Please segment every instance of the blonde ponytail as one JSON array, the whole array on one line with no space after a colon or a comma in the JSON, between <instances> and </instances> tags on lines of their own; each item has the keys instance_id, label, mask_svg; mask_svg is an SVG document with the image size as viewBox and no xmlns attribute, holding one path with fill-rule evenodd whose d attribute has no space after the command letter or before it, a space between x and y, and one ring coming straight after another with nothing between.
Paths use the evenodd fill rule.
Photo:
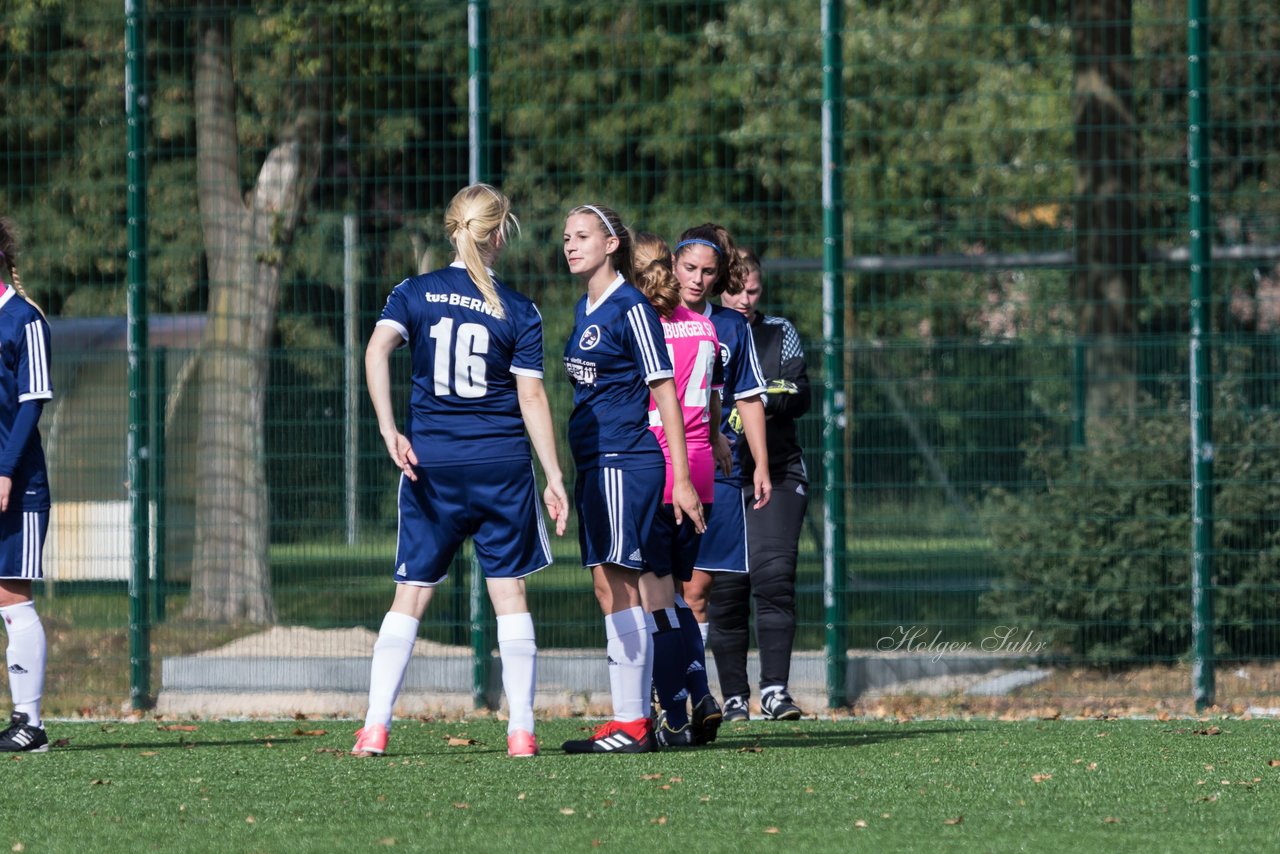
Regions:
<instances>
[{"instance_id":1,"label":"blonde ponytail","mask_svg":"<svg viewBox=\"0 0 1280 854\"><path fill-rule=\"evenodd\" d=\"M14 288L17 294L33 306L43 316L45 312L27 294L22 286L17 267L18 249L17 231L12 221L7 218L0 218L0 258L7 272L6 278L9 285Z\"/></svg>"},{"instance_id":2,"label":"blonde ponytail","mask_svg":"<svg viewBox=\"0 0 1280 854\"><path fill-rule=\"evenodd\" d=\"M465 187L454 196L445 214L445 227L450 241L467 271L496 317L501 318L505 316L503 305L488 267L507 240L508 228L519 230L519 222L512 213L510 200L492 185L480 183Z\"/></svg>"}]
</instances>

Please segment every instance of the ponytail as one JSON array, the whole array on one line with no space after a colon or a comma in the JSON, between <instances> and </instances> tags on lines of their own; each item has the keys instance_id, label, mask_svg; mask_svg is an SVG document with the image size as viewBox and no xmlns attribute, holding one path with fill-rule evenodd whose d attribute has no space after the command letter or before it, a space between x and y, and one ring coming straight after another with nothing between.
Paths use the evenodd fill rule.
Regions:
<instances>
[{"instance_id":1,"label":"ponytail","mask_svg":"<svg viewBox=\"0 0 1280 854\"><path fill-rule=\"evenodd\" d=\"M18 248L17 229L9 218L0 218L0 257L8 284L13 287L17 294L33 306L43 317L44 312L27 294L22 286L17 266Z\"/></svg>"},{"instance_id":2,"label":"ponytail","mask_svg":"<svg viewBox=\"0 0 1280 854\"><path fill-rule=\"evenodd\" d=\"M646 296L653 307L662 318L669 319L680 302L679 283L673 272L671 251L665 241L655 234L644 232L636 235L634 241L633 261L637 280L633 283Z\"/></svg>"},{"instance_id":3,"label":"ponytail","mask_svg":"<svg viewBox=\"0 0 1280 854\"><path fill-rule=\"evenodd\" d=\"M450 241L472 280L497 318L503 318L505 314L496 283L489 272L488 266L496 257L500 247L506 243L509 227L519 231L519 222L512 213L510 199L491 185L481 183L467 186L454 195L445 214L445 227Z\"/></svg>"}]
</instances>

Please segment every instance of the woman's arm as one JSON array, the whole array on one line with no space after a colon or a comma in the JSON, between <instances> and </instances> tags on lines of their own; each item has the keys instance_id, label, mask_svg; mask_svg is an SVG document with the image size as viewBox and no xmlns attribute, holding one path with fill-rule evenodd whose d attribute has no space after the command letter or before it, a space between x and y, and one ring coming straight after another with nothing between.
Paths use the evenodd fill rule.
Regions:
<instances>
[{"instance_id":1,"label":"woman's arm","mask_svg":"<svg viewBox=\"0 0 1280 854\"><path fill-rule=\"evenodd\" d=\"M766 431L764 406L758 394L737 400L736 404L743 423L743 430L755 465L753 479L755 504L752 509L759 509L768 504L772 491L765 431Z\"/></svg>"},{"instance_id":2,"label":"woman's arm","mask_svg":"<svg viewBox=\"0 0 1280 854\"><path fill-rule=\"evenodd\" d=\"M538 458L547 481L543 497L548 512L555 521L557 536L563 536L568 516L568 501L558 457L553 425L544 385L541 379L522 375L516 375L516 384L521 413L535 453Z\"/></svg>"},{"instance_id":3,"label":"woman's arm","mask_svg":"<svg viewBox=\"0 0 1280 854\"><path fill-rule=\"evenodd\" d=\"M692 520L698 533L702 533L705 529L701 503L691 482L683 420L681 410L676 393L674 379L664 378L650 383L650 389L659 413L670 453L672 468L672 502L677 525L681 523L686 515Z\"/></svg>"},{"instance_id":4,"label":"woman's arm","mask_svg":"<svg viewBox=\"0 0 1280 854\"><path fill-rule=\"evenodd\" d=\"M380 432L391 458L398 468L412 481L417 479L414 469L418 462L416 455L408 439L397 430L391 398L389 355L402 344L403 340L398 331L388 326L375 326L366 350L365 359L366 383L377 419Z\"/></svg>"}]
</instances>

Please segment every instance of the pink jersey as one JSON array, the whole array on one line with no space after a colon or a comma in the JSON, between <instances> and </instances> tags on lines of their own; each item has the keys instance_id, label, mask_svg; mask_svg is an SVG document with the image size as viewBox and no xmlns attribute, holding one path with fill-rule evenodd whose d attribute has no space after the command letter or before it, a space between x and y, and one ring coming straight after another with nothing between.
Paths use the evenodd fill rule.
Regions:
<instances>
[{"instance_id":1,"label":"pink jersey","mask_svg":"<svg viewBox=\"0 0 1280 854\"><path fill-rule=\"evenodd\" d=\"M692 481L702 503L710 503L714 496L714 462L710 444L710 422L709 409L712 389L720 389L723 384L718 356L718 341L714 326L709 318L678 305L670 318L661 320L667 348L674 369L676 390L683 417ZM672 499L672 472L670 452L655 402L650 398L649 427L657 436L665 457L667 474L663 502L670 503Z\"/></svg>"}]
</instances>

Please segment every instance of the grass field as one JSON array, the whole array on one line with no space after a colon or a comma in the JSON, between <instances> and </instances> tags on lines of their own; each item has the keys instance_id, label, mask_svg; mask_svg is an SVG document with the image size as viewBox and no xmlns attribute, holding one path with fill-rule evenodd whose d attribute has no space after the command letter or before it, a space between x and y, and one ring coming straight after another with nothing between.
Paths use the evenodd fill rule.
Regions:
<instances>
[{"instance_id":1,"label":"grass field","mask_svg":"<svg viewBox=\"0 0 1280 854\"><path fill-rule=\"evenodd\" d=\"M395 849L430 851L852 851L1091 851L1266 850L1274 847L1274 818L1280 811L1280 725L1270 720L1119 720L1000 722L988 720L752 722L725 726L717 743L702 749L635 756L566 756L556 749L561 739L576 737L590 722L564 719L539 724L545 755L524 761L505 757L505 723L486 719L445 723L409 721L395 725L388 757L357 759L346 754L356 725L350 721L51 723L52 752L5 758L8 802L0 816L0 847L15 851L355 851Z\"/></svg>"}]
</instances>

